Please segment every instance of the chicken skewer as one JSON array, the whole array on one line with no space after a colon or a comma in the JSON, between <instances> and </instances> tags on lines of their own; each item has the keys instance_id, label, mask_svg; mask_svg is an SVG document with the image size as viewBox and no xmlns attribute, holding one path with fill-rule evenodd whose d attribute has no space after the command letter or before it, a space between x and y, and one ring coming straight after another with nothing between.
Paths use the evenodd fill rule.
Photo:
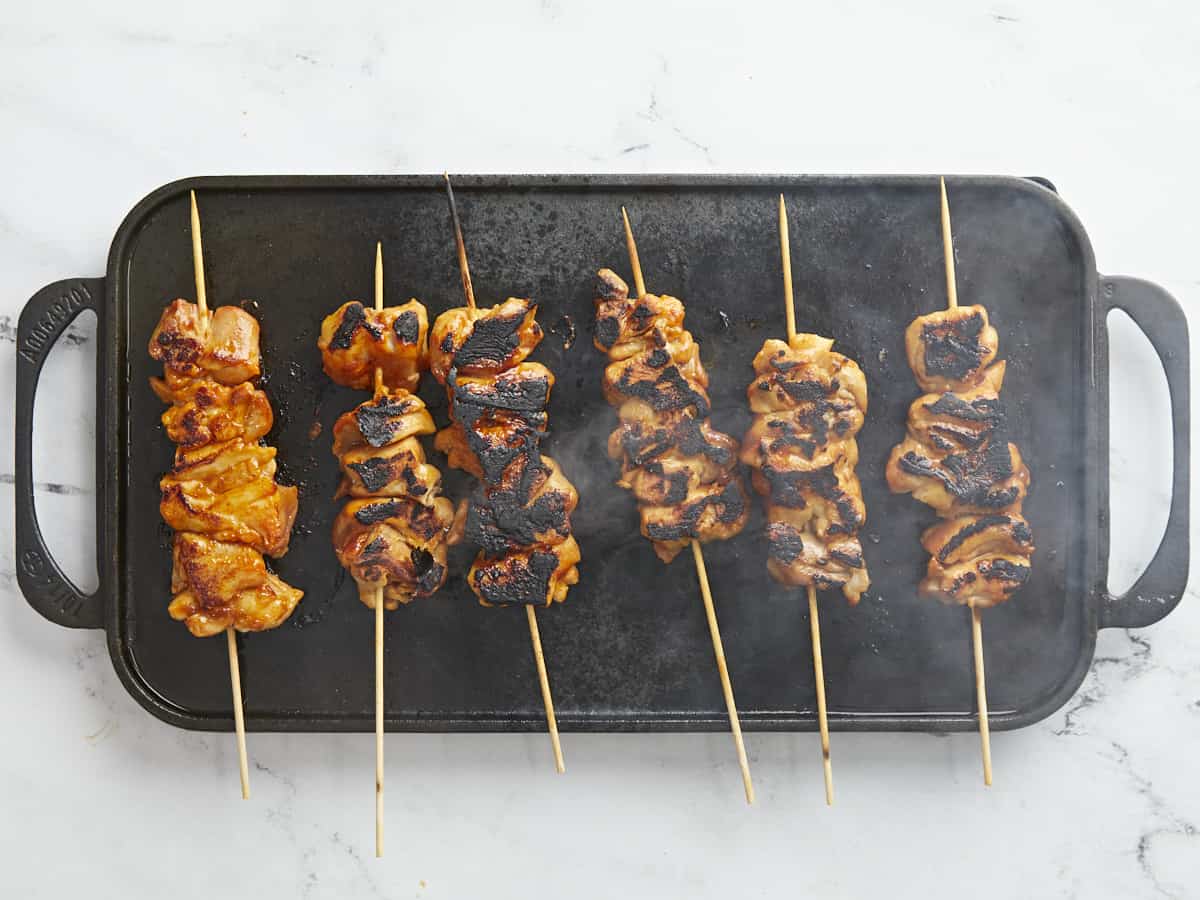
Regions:
<instances>
[{"instance_id":1,"label":"chicken skewer","mask_svg":"<svg viewBox=\"0 0 1200 900\"><path fill-rule=\"evenodd\" d=\"M433 421L421 400L414 393L422 370L428 366L426 309L415 299L399 307L384 308L382 246L376 243L373 310L354 300L344 304L322 322L319 344L325 372L334 381L348 387L373 390L372 398L340 417L334 427L333 449L343 475L338 494L351 496L334 521L333 540L339 561L351 574L358 587L360 600L375 611L376 742L376 855L383 855L383 754L384 746L383 611L434 594L446 578L446 543L453 516L452 504L440 495L441 474L427 462L418 437L435 432Z\"/></svg>"},{"instance_id":2,"label":"chicken skewer","mask_svg":"<svg viewBox=\"0 0 1200 900\"><path fill-rule=\"evenodd\" d=\"M768 571L782 584L807 588L817 702L827 805L833 805L833 785L816 588L839 587L853 606L870 583L857 533L865 521L865 508L854 466L858 455L855 437L864 420L867 404L866 380L856 363L831 349L833 341L816 335L796 333L788 222L784 197L779 195L778 214L788 342L768 338L754 361L755 376L746 393L754 420L742 443L741 460L754 469L753 485L764 498L768 520Z\"/></svg>"},{"instance_id":3,"label":"chicken skewer","mask_svg":"<svg viewBox=\"0 0 1200 900\"><path fill-rule=\"evenodd\" d=\"M992 784L992 767L990 741L990 728L987 699L984 656L982 640L981 609L971 602L971 626L978 718L984 781L987 787ZM954 253L949 205L944 176L939 179L940 199L940 216L943 244L943 251L947 291L948 309L954 310L958 308Z\"/></svg>"},{"instance_id":4,"label":"chicken skewer","mask_svg":"<svg viewBox=\"0 0 1200 900\"><path fill-rule=\"evenodd\" d=\"M628 286L611 270L600 270L596 317L596 347L609 355L604 381L605 396L618 411L619 426L609 439L609 455L622 461L621 486L632 491L638 501L643 531L661 560L667 564L685 547L691 547L747 802L754 803L754 789L700 541L732 537L743 529L748 515L747 498L737 471L736 441L709 426L708 379L691 334L683 328L684 304L672 297L647 295L636 244L625 208L621 210L636 296L630 299Z\"/></svg>"},{"instance_id":5,"label":"chicken skewer","mask_svg":"<svg viewBox=\"0 0 1200 900\"><path fill-rule=\"evenodd\" d=\"M235 723L236 743L238 752L240 781L243 799L249 799L248 763L239 659L234 628L229 625L225 630ZM194 189L190 194L190 211L194 277L196 289L197 304L202 322L207 326L208 315L203 257L201 226Z\"/></svg>"},{"instance_id":6,"label":"chicken skewer","mask_svg":"<svg viewBox=\"0 0 1200 900\"><path fill-rule=\"evenodd\" d=\"M477 308L464 242L449 175L445 182L466 306L440 314L430 335L431 372L447 388L452 424L438 433L434 446L446 453L450 464L475 476L480 484L471 499L459 507L454 538L469 536L481 549L466 579L483 606L524 605L557 773L565 771L553 700L534 606L564 601L570 587L578 582L579 548L571 534L570 515L578 502L578 494L553 460L540 454L540 439L547 426L546 406L555 377L544 365L525 361L544 334L536 321L537 305L514 297L489 309Z\"/></svg>"},{"instance_id":7,"label":"chicken skewer","mask_svg":"<svg viewBox=\"0 0 1200 900\"><path fill-rule=\"evenodd\" d=\"M273 416L267 396L251 382L260 374L259 328L254 318L238 307L224 306L210 313L207 302L199 215L193 191L190 211L197 303L176 299L164 311L150 339L149 354L164 365L164 377L150 379L153 390L169 407L161 419L168 435L178 446L172 471L161 479L160 513L174 530L171 617L184 621L192 635L205 637L225 631L243 799L249 795L245 729L235 630L260 631L278 626L291 614L302 595L265 568L263 553L278 557L286 553L297 506L297 489L275 483L275 450L258 443L271 427Z\"/></svg>"},{"instance_id":8,"label":"chicken skewer","mask_svg":"<svg viewBox=\"0 0 1200 900\"><path fill-rule=\"evenodd\" d=\"M943 520L927 529L920 540L931 557L919 592L947 603L970 606L976 693L985 785L993 782L980 609L1004 602L1029 579L1033 535L1021 512L1031 477L1015 444L1008 442L1000 394L1006 363L996 360L998 337L983 306L958 306L949 207L943 178L940 185L941 219L948 303L946 310L918 317L905 332L908 360L920 387L927 392L910 406L907 438L893 449L885 474L892 491L908 493L934 509Z\"/></svg>"}]
</instances>

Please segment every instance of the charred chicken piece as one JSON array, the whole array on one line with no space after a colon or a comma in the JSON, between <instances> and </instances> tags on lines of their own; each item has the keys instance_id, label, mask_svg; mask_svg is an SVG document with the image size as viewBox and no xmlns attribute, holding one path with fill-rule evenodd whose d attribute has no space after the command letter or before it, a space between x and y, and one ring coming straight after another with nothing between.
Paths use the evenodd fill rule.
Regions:
<instances>
[{"instance_id":1,"label":"charred chicken piece","mask_svg":"<svg viewBox=\"0 0 1200 900\"><path fill-rule=\"evenodd\" d=\"M1026 582L1030 573L1030 558L1033 551L1032 534L1027 522L1021 516L1002 515L966 516L938 523L927 530L922 537L922 544L931 557L920 590L923 595L937 598L944 603L988 607L1001 603Z\"/></svg>"},{"instance_id":2,"label":"charred chicken piece","mask_svg":"<svg viewBox=\"0 0 1200 900\"><path fill-rule=\"evenodd\" d=\"M304 593L288 585L266 568L262 554L246 544L219 541L196 533L178 532L174 540L172 581L171 590L174 598L169 607L170 616L184 622L194 637L206 637L221 633L229 627L242 631L261 631L276 627L289 617Z\"/></svg>"},{"instance_id":3,"label":"charred chicken piece","mask_svg":"<svg viewBox=\"0 0 1200 900\"><path fill-rule=\"evenodd\" d=\"M439 432L434 446L445 453L451 466L462 469L490 484L501 482L507 468L516 461L523 460L538 443L548 424L547 406L555 378L550 370L538 363L524 362L491 376L459 376L454 369L448 373L446 382L450 403L451 425Z\"/></svg>"},{"instance_id":4,"label":"charred chicken piece","mask_svg":"<svg viewBox=\"0 0 1200 900\"><path fill-rule=\"evenodd\" d=\"M434 433L436 427L423 402L403 389L394 389L366 402L339 417L333 428L333 452L337 457L344 477L337 495L405 497L429 506L440 491L441 477L436 467L428 464L418 437Z\"/></svg>"},{"instance_id":5,"label":"charred chicken piece","mask_svg":"<svg viewBox=\"0 0 1200 900\"><path fill-rule=\"evenodd\" d=\"M151 336L148 352L152 358L163 363L168 374L190 379L206 376L224 385L237 385L260 375L259 325L253 316L238 307L222 306L212 312L206 329L196 304L183 299L175 299L165 310Z\"/></svg>"},{"instance_id":6,"label":"charred chicken piece","mask_svg":"<svg viewBox=\"0 0 1200 900\"><path fill-rule=\"evenodd\" d=\"M960 390L978 384L984 371L994 361L998 348L998 336L995 328L990 325L986 308L976 305L941 310L916 318L907 329L905 339L908 362L921 389L927 393Z\"/></svg>"},{"instance_id":7,"label":"charred chicken piece","mask_svg":"<svg viewBox=\"0 0 1200 900\"><path fill-rule=\"evenodd\" d=\"M578 494L554 461L540 454L540 441L548 422L547 407L555 376L545 366L525 360L544 336L534 317L537 307L531 300L510 299L490 309L452 309L437 318L431 337L431 372L447 389L452 424L438 433L434 446L446 453L451 466L470 472L480 484L460 510L450 540L465 538L480 549L468 576L468 583L484 606L543 605L564 601L570 587L578 582L579 549L571 534L570 515L578 503Z\"/></svg>"},{"instance_id":8,"label":"charred chicken piece","mask_svg":"<svg viewBox=\"0 0 1200 900\"><path fill-rule=\"evenodd\" d=\"M357 390L367 390L373 388L375 368L382 369L384 384L394 389L415 390L427 362L426 340L428 321L424 306L414 299L403 305L376 310L358 301L347 302L323 320L318 344L326 374L337 383Z\"/></svg>"},{"instance_id":9,"label":"charred chicken piece","mask_svg":"<svg viewBox=\"0 0 1200 900\"><path fill-rule=\"evenodd\" d=\"M563 542L552 545L536 545L494 557L489 557L481 553L476 559L468 574L468 583L484 606L548 605L564 602L571 586L579 582L577 564L581 559L578 545L573 537L568 536Z\"/></svg>"},{"instance_id":10,"label":"charred chicken piece","mask_svg":"<svg viewBox=\"0 0 1200 900\"><path fill-rule=\"evenodd\" d=\"M979 383L963 391L923 395L913 402L908 412L908 433L913 440L937 454L979 448L1003 427L1005 414L999 395L1007 365L1002 361L993 364L985 370Z\"/></svg>"},{"instance_id":11,"label":"charred chicken piece","mask_svg":"<svg viewBox=\"0 0 1200 900\"><path fill-rule=\"evenodd\" d=\"M856 535L832 535L825 539L818 537L808 530L771 518L767 531L768 539L768 572L778 581L784 584L801 587L811 586L818 589L840 588L851 605L856 605L870 584L860 541Z\"/></svg>"},{"instance_id":12,"label":"charred chicken piece","mask_svg":"<svg viewBox=\"0 0 1200 900\"><path fill-rule=\"evenodd\" d=\"M437 317L430 339L430 369L439 382L445 383L453 369L461 376L485 376L506 371L523 362L542 340L543 332L535 318L537 307L533 300L511 298L489 309L455 308Z\"/></svg>"},{"instance_id":13,"label":"charred chicken piece","mask_svg":"<svg viewBox=\"0 0 1200 900\"><path fill-rule=\"evenodd\" d=\"M737 442L709 425L708 376L700 360L698 346L684 326L685 308L680 299L649 294L631 299L627 284L609 268L598 271L595 305L595 346L609 357L602 382L606 400L617 409L619 424L608 440L608 454L621 462L620 486L630 490L638 501L642 535L650 539L659 558L668 563L694 539L704 542L732 537L742 530L750 513L745 490L737 471Z\"/></svg>"},{"instance_id":14,"label":"charred chicken piece","mask_svg":"<svg viewBox=\"0 0 1200 900\"><path fill-rule=\"evenodd\" d=\"M932 449L910 437L893 449L885 471L889 486L894 493L911 493L914 498L932 507L939 516L949 518L963 515L1008 512L1020 512L1030 481L1030 475L1015 444L1001 440L988 440L976 447L947 453Z\"/></svg>"},{"instance_id":15,"label":"charred chicken piece","mask_svg":"<svg viewBox=\"0 0 1200 900\"><path fill-rule=\"evenodd\" d=\"M385 609L393 610L415 599L432 595L444 582L446 575L446 536L454 520L453 505L445 497L437 497L428 505L397 498L352 499L339 512L333 527L333 541L339 562L348 570L358 586L360 600L373 610L375 589L382 587Z\"/></svg>"}]
</instances>

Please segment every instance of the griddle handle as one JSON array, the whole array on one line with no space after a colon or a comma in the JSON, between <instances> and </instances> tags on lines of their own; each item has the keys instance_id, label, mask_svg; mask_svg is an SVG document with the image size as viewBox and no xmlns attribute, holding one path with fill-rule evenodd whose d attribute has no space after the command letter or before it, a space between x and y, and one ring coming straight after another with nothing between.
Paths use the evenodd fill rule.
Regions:
<instances>
[{"instance_id":1,"label":"griddle handle","mask_svg":"<svg viewBox=\"0 0 1200 900\"><path fill-rule=\"evenodd\" d=\"M1173 438L1172 498L1164 536L1151 562L1133 586L1120 597L1103 592L1099 626L1133 628L1151 625L1170 613L1181 600L1189 574L1190 428L1190 388L1188 328L1186 318L1178 302L1163 289L1147 281L1126 277L1106 277L1101 279L1098 303L1100 328L1106 327L1107 313L1115 308L1125 311L1146 335L1157 352L1164 367L1170 395Z\"/></svg>"},{"instance_id":2,"label":"griddle handle","mask_svg":"<svg viewBox=\"0 0 1200 900\"><path fill-rule=\"evenodd\" d=\"M19 317L16 348L17 364L15 421L16 563L18 582L29 604L44 617L62 626L82 628L102 628L105 605L104 584L93 594L84 594L63 573L51 555L42 537L35 509L32 456L32 437L34 402L42 367L54 344L80 313L89 309L98 313L104 294L104 280L75 278L57 282L43 288L29 300Z\"/></svg>"}]
</instances>

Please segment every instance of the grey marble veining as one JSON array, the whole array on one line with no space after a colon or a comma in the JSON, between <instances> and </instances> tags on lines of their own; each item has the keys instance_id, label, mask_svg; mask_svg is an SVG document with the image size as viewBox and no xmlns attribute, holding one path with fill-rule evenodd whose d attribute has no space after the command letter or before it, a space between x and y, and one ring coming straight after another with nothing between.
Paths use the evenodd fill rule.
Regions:
<instances>
[{"instance_id":1,"label":"grey marble veining","mask_svg":"<svg viewBox=\"0 0 1200 900\"><path fill-rule=\"evenodd\" d=\"M1144 276L1165 286L1193 313L1200 301L1194 210L1200 207L1193 155L1200 132L1199 12L1195 5L921 1L875 10L868 4L604 4L593 7L556 0L454 11L433 5L343 4L308 10L276 3L147 4L25 4L6 12L0 38L0 409L0 518L12 522L14 331L21 305L39 286L64 276L101 274L111 234L132 203L159 184L184 175L249 172L652 171L993 172L1050 176L1089 229L1102 271ZM1200 659L1200 601L1193 590L1163 624L1138 632L1101 632L1093 668L1076 697L1044 723L993 737L996 786L981 787L976 736L833 735L837 806L825 809L815 735L748 735L759 805L745 808L728 735L563 736L569 774L555 777L543 736L389 736L386 860L373 859L372 736L250 735L252 800L239 800L233 737L177 731L147 716L116 681L101 634L57 629L29 610L16 588L12 541L0 542L0 711L8 728L0 749L0 835L8 896L251 897L769 896L1182 897L1200 894ZM54 553L85 587L94 581L94 326L79 322L49 360L35 438L39 508ZM1163 377L1136 328L1113 323L1113 586L1129 585L1158 543L1168 491Z\"/></svg>"}]
</instances>

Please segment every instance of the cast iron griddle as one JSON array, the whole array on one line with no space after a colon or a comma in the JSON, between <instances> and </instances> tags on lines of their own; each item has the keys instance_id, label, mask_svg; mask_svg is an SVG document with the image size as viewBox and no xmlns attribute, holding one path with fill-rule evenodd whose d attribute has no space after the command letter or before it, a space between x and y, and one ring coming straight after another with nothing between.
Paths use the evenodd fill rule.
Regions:
<instances>
[{"instance_id":1,"label":"cast iron griddle","mask_svg":"<svg viewBox=\"0 0 1200 900\"><path fill-rule=\"evenodd\" d=\"M464 177L454 180L479 304L521 295L536 298L547 337L534 356L557 374L545 447L581 493L573 527L582 550L581 579L564 605L539 612L539 622L561 727L592 730L723 729L727 721L690 554L664 567L638 532L634 500L613 484L618 468L604 450L616 417L599 390L604 358L591 344L594 271L608 265L630 280L618 209L630 209L649 291L680 296L710 375L714 426L740 438L750 420L744 397L752 359L765 338L784 335L775 196L783 189L789 204L799 329L828 335L864 368L871 392L858 469L869 515L862 537L873 586L854 610L835 591L821 595L823 642L831 726L844 729L975 727L969 615L915 596L926 557L917 540L933 514L911 498L889 494L882 469L918 391L904 359L903 330L913 317L945 306L936 180L931 178ZM146 382L159 368L146 355L146 343L166 301L194 295L186 191L196 188L203 221L210 305L250 301L261 323L266 389L275 407L281 481L300 486L300 511L289 554L275 568L307 594L291 620L272 632L239 636L247 728L261 730L372 730L372 618L334 557L329 538L338 475L329 440L335 418L368 396L334 386L323 373L315 344L321 319L347 299L371 299L374 243L383 241L388 304L418 297L434 316L463 302L445 197L438 178L200 178L162 188L132 211L114 242L107 281L79 282L101 295L100 450L102 595L46 612L66 624L100 624L100 603L115 665L133 694L156 715L187 728L227 729L231 722L224 641L196 639L167 616L171 533L159 520L157 479L170 465L173 448L158 423L162 408ZM1026 511L1038 545L1029 585L983 620L993 727L1015 727L1042 717L1066 701L1086 671L1100 624L1141 624L1170 610L1179 591L1148 616L1103 595L1107 526L1106 360L1094 347L1099 284L1087 235L1053 191L1025 179L950 179L961 303L983 303L1000 333L1011 432L1033 475ZM386 616L388 728L399 730L541 730L545 721L523 614L479 607L463 581L473 551L459 547L441 593ZM807 729L816 726L805 595L776 584L766 573L761 503L740 537L704 548L738 706L747 729ZM1172 519L1166 544L1171 583L1186 581L1186 508ZM428 376L420 389L440 425L446 421L444 396ZM1186 358L1186 331L1172 332L1176 310L1154 307L1173 324L1159 335ZM469 482L448 471L445 491L457 500ZM1186 451L1186 394L1175 431Z\"/></svg>"}]
</instances>

